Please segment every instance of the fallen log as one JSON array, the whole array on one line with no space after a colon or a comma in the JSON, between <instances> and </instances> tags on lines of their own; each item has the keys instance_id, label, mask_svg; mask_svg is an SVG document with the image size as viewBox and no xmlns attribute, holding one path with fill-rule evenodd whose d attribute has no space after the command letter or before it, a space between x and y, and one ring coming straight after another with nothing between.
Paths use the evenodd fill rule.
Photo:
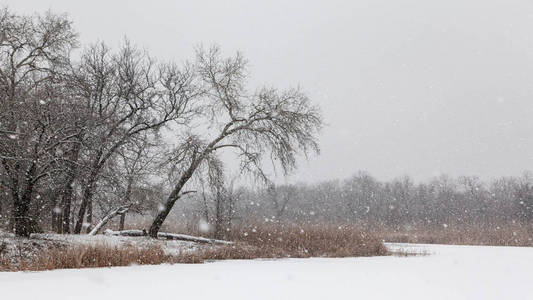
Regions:
<instances>
[{"instance_id":1,"label":"fallen log","mask_svg":"<svg viewBox=\"0 0 533 300\"><path fill-rule=\"evenodd\" d=\"M198 237L182 234L169 233L159 232L158 234L158 238L170 240L178 240L209 244L223 244L228 245L233 244L233 242L221 240ZM115 231L108 229L104 231L104 235L125 236L131 236L135 237L146 236L148 235L146 230L131 230Z\"/></svg>"},{"instance_id":2,"label":"fallen log","mask_svg":"<svg viewBox=\"0 0 533 300\"><path fill-rule=\"evenodd\" d=\"M131 206L131 205L132 204L119 207L113 210L100 221L88 234L89 235L96 235L100 229L104 226L113 218L118 215L124 214L128 211Z\"/></svg>"}]
</instances>

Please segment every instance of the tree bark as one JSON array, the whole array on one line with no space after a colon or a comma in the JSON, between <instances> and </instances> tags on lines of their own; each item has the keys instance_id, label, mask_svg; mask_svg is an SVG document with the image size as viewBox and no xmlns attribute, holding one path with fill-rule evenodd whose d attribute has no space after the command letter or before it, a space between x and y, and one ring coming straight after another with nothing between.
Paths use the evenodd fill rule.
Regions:
<instances>
[{"instance_id":1,"label":"tree bark","mask_svg":"<svg viewBox=\"0 0 533 300\"><path fill-rule=\"evenodd\" d=\"M62 233L66 234L71 232L70 231L70 218L72 201L73 191L72 184L73 180L68 184L67 184L64 190L64 192L62 196Z\"/></svg>"},{"instance_id":2,"label":"tree bark","mask_svg":"<svg viewBox=\"0 0 533 300\"><path fill-rule=\"evenodd\" d=\"M124 230L125 221L126 213L126 212L125 212L121 214L120 217L119 229L120 231Z\"/></svg>"},{"instance_id":3,"label":"tree bark","mask_svg":"<svg viewBox=\"0 0 533 300\"><path fill-rule=\"evenodd\" d=\"M29 213L29 207L33 190L33 185L29 184L21 197L16 197L14 205L14 221L15 235L25 237L29 237L34 230L33 221Z\"/></svg>"},{"instance_id":4,"label":"tree bark","mask_svg":"<svg viewBox=\"0 0 533 300\"><path fill-rule=\"evenodd\" d=\"M89 199L87 206L87 215L86 222L87 226L86 231L88 234L92 229L93 210L93 203L92 199L93 198Z\"/></svg>"},{"instance_id":5,"label":"tree bark","mask_svg":"<svg viewBox=\"0 0 533 300\"><path fill-rule=\"evenodd\" d=\"M150 237L157 238L160 229L163 223L173 207L176 201L179 199L181 191L198 167L205 156L207 152L207 150L197 158L193 160L191 164L187 170L182 176L167 199L167 200L163 209L161 209L154 219L150 228L149 233Z\"/></svg>"},{"instance_id":6,"label":"tree bark","mask_svg":"<svg viewBox=\"0 0 533 300\"><path fill-rule=\"evenodd\" d=\"M78 213L77 219L74 230L74 234L80 234L84 222L85 214L87 207L92 196L95 180L94 178L90 178L90 181L89 181L85 190L83 196Z\"/></svg>"},{"instance_id":7,"label":"tree bark","mask_svg":"<svg viewBox=\"0 0 533 300\"><path fill-rule=\"evenodd\" d=\"M28 214L29 208L29 203L24 199L16 199L14 203L14 223L15 235L25 237L29 237L32 232L31 227L31 223L30 218Z\"/></svg>"},{"instance_id":8,"label":"tree bark","mask_svg":"<svg viewBox=\"0 0 533 300\"><path fill-rule=\"evenodd\" d=\"M107 154L103 156L103 151L101 148L96 155L96 159L92 166L92 170L87 181L86 187L83 194L82 201L80 208L78 212L78 216L75 227L74 232L76 234L80 234L82 228L86 210L91 203L95 187L101 170L105 163L111 156L117 148L122 144L116 143L112 148ZM87 222L90 223L92 220L92 210L91 214L88 218Z\"/></svg>"},{"instance_id":9,"label":"tree bark","mask_svg":"<svg viewBox=\"0 0 533 300\"><path fill-rule=\"evenodd\" d=\"M53 209L60 210L58 213L55 213L54 228L52 229L54 229L56 233L61 234L62 232L62 210L58 207Z\"/></svg>"},{"instance_id":10,"label":"tree bark","mask_svg":"<svg viewBox=\"0 0 533 300\"><path fill-rule=\"evenodd\" d=\"M171 194L167 200L165 207L161 210L159 212L154 219L154 220L149 230L149 233L150 237L157 238L158 233L162 225L178 198L178 195L181 190L181 186L180 188L174 190Z\"/></svg>"},{"instance_id":11,"label":"tree bark","mask_svg":"<svg viewBox=\"0 0 533 300\"><path fill-rule=\"evenodd\" d=\"M79 155L81 147L81 141L83 133L78 134L78 143L74 144L74 148L70 154L70 160L68 172L68 176L64 186L62 190L62 218L61 222L62 228L62 233L70 233L71 217L71 211L73 195L74 192L73 185L78 173L77 172L77 167L76 163L79 159Z\"/></svg>"},{"instance_id":12,"label":"tree bark","mask_svg":"<svg viewBox=\"0 0 533 300\"><path fill-rule=\"evenodd\" d=\"M216 239L220 239L222 238L223 226L222 228L223 218L223 210L222 212L223 207L222 207L224 199L221 197L225 197L219 192L221 191L217 191L216 199L215 216L215 223L214 238Z\"/></svg>"},{"instance_id":13,"label":"tree bark","mask_svg":"<svg viewBox=\"0 0 533 300\"><path fill-rule=\"evenodd\" d=\"M60 211L58 200L60 193L55 193L55 191L54 190L54 195L52 195L51 204L52 209L51 214L51 228L57 233L61 233L61 218L62 220L61 213L61 209Z\"/></svg>"},{"instance_id":14,"label":"tree bark","mask_svg":"<svg viewBox=\"0 0 533 300\"><path fill-rule=\"evenodd\" d=\"M29 207L32 199L34 184L32 181L34 175L35 169L35 164L32 164L26 173L26 186L21 196L16 190L12 189L14 198L14 223L15 235L25 237L29 237L34 230L34 223L29 213ZM18 182L16 186L18 190Z\"/></svg>"}]
</instances>

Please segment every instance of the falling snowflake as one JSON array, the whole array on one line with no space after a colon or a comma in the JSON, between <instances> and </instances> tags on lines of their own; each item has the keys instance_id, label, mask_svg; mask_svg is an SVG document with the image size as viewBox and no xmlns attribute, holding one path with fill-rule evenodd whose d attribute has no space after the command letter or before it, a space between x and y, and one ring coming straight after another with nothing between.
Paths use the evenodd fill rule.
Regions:
<instances>
[{"instance_id":1,"label":"falling snowflake","mask_svg":"<svg viewBox=\"0 0 533 300\"><path fill-rule=\"evenodd\" d=\"M208 232L210 230L210 226L208 222L206 220L202 219L201 219L198 224L198 229L202 232Z\"/></svg>"}]
</instances>

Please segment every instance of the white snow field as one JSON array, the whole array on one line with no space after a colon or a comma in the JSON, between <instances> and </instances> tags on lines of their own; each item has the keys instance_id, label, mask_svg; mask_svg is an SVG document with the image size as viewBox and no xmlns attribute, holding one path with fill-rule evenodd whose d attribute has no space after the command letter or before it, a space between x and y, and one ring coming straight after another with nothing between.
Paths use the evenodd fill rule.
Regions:
<instances>
[{"instance_id":1,"label":"white snow field","mask_svg":"<svg viewBox=\"0 0 533 300\"><path fill-rule=\"evenodd\" d=\"M73 270L63 270L29 273L0 273L0 299L89 299L93 300L112 299L144 300L161 299L357 299L511 299L533 299L533 248L468 246L387 244L392 249L401 248L417 252L425 252L430 255L404 257L332 258L221 261L202 264L118 267L112 268Z\"/></svg>"}]
</instances>

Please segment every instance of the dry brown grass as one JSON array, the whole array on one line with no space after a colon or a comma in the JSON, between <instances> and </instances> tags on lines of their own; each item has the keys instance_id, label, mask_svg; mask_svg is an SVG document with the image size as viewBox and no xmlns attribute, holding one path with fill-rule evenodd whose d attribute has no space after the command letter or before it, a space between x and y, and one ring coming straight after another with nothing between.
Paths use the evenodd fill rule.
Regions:
<instances>
[{"instance_id":1,"label":"dry brown grass","mask_svg":"<svg viewBox=\"0 0 533 300\"><path fill-rule=\"evenodd\" d=\"M270 223L252 223L239 226L231 231L228 238L259 248L268 257L329 257L372 256L385 255L388 253L386 248L379 239L367 233L363 232L360 228L353 226L311 225L285 224Z\"/></svg>"},{"instance_id":2,"label":"dry brown grass","mask_svg":"<svg viewBox=\"0 0 533 300\"><path fill-rule=\"evenodd\" d=\"M378 222L372 223L340 224L346 230L343 234L344 238L357 232L364 232L386 242L467 245L508 246L526 246L533 247L533 224L527 224L515 222L495 222L491 224L475 223L468 224L464 223L452 224L446 226L402 226L396 227L384 225ZM278 234L279 228L283 228L289 233L300 228L322 228L317 231L325 231L335 232L331 230L340 227L333 224L318 224L314 225L304 224L288 224L256 222L250 221L242 225L234 226L226 238L236 241L254 242L251 240L261 235L253 235L251 230L255 227L262 232L266 230L270 233ZM165 225L164 231L185 233L196 236L212 237L212 232L202 232L193 224L170 223ZM337 238L342 242L342 236ZM242 236L247 232L249 236ZM318 233L314 229L313 234Z\"/></svg>"},{"instance_id":3,"label":"dry brown grass","mask_svg":"<svg viewBox=\"0 0 533 300\"><path fill-rule=\"evenodd\" d=\"M43 251L33 256L22 259L15 263L7 261L0 261L0 270L9 271L39 271L57 269L86 268L120 266L126 266L134 264L160 264L170 262L172 257L165 255L162 249L157 247L138 249L140 248L128 247L120 248L103 245L97 245L95 246L75 246L62 249L57 247Z\"/></svg>"},{"instance_id":4,"label":"dry brown grass","mask_svg":"<svg viewBox=\"0 0 533 300\"><path fill-rule=\"evenodd\" d=\"M227 238L237 242L232 245L201 250L197 252L188 254L189 259L204 260L245 259L266 258L290 258L325 257L346 257L381 256L391 254L379 239L363 232L359 229L351 226L299 225L295 224L257 223L249 223L235 228L229 233Z\"/></svg>"},{"instance_id":5,"label":"dry brown grass","mask_svg":"<svg viewBox=\"0 0 533 300\"><path fill-rule=\"evenodd\" d=\"M488 226L476 224L464 225L449 225L448 227L418 228L400 229L380 228L372 230L373 234L388 242L411 243L440 244L463 245L511 246L533 246L533 225L527 225L510 223L508 224L500 224Z\"/></svg>"},{"instance_id":6,"label":"dry brown grass","mask_svg":"<svg viewBox=\"0 0 533 300\"><path fill-rule=\"evenodd\" d=\"M355 227L343 226L304 226L281 224L250 224L240 226L231 232L229 237L236 242L232 245L204 247L196 251L172 255L166 254L161 247L157 245L141 248L130 246L118 248L104 245L90 246L68 246L54 247L40 251L36 255L22 258L15 262L11 260L0 258L0 271L37 271L57 269L84 268L137 265L172 263L200 263L207 260L244 259L264 258L311 257L347 257L389 255L388 251L380 240L362 232Z\"/></svg>"},{"instance_id":7,"label":"dry brown grass","mask_svg":"<svg viewBox=\"0 0 533 300\"><path fill-rule=\"evenodd\" d=\"M226 232L224 239L237 242L241 248L245 245L258 248L256 254L250 254L249 246L246 250L246 254L235 250L235 256L246 255L265 258L290 257L309 257L313 256L332 257L365 256L386 255L387 251L381 240L359 225L347 224L308 224L250 221L231 226L231 231ZM172 223L164 225L164 230L209 238L213 237L213 231L202 232L196 226L189 224ZM233 251L231 248L223 251Z\"/></svg>"},{"instance_id":8,"label":"dry brown grass","mask_svg":"<svg viewBox=\"0 0 533 300\"><path fill-rule=\"evenodd\" d=\"M137 248L132 246L122 247L113 247L105 245L96 245L92 246L75 246L62 249L58 248L47 249L33 256L16 261L10 260L6 258L0 258L0 271L41 271L59 269L69 269L90 268L141 265L150 265L184 263L201 263L208 259L212 259L218 253L218 249L214 248L193 253L188 253L177 256L166 254L160 246L151 246L147 248ZM228 250L221 250L224 253Z\"/></svg>"}]
</instances>

